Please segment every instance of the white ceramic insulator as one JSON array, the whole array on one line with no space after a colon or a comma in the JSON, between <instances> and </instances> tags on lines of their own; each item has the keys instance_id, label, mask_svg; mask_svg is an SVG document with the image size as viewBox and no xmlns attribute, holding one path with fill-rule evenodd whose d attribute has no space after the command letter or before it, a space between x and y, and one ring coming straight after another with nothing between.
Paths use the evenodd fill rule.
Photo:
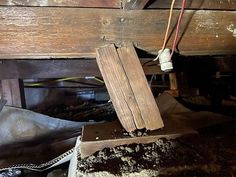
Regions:
<instances>
[{"instance_id":1,"label":"white ceramic insulator","mask_svg":"<svg viewBox=\"0 0 236 177\"><path fill-rule=\"evenodd\" d=\"M162 71L167 72L171 71L173 69L173 65L172 63L170 49L163 49L165 50L161 50L158 52L159 56L159 60L161 68Z\"/></svg>"}]
</instances>

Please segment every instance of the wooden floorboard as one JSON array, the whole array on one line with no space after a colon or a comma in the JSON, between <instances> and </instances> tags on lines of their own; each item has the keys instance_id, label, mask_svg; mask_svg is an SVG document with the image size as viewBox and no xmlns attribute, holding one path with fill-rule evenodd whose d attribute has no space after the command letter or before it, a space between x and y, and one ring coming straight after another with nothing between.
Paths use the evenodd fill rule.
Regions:
<instances>
[{"instance_id":1,"label":"wooden floorboard","mask_svg":"<svg viewBox=\"0 0 236 177\"><path fill-rule=\"evenodd\" d=\"M26 7L0 7L0 59L22 59L60 58L95 57L95 48L108 44L113 43L119 46L122 42L131 41L138 48L151 53L156 53L161 47L168 17L169 12L166 10L137 10L127 11L116 9L90 9L80 8ZM188 9L185 13L181 27L180 40L178 47L181 54L190 55L215 54L236 54L236 41L235 33L236 23L236 11L229 11L225 12L221 11L201 10L193 11ZM174 13L171 29L173 29L178 16L179 11L177 9ZM173 34L166 46L171 47L173 39Z\"/></svg>"}]
</instances>

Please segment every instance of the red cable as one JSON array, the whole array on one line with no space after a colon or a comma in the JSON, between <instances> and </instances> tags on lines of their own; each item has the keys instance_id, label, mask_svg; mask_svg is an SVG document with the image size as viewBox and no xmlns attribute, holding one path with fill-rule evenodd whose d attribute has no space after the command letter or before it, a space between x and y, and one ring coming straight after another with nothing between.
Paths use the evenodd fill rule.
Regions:
<instances>
[{"instance_id":1,"label":"red cable","mask_svg":"<svg viewBox=\"0 0 236 177\"><path fill-rule=\"evenodd\" d=\"M186 3L186 0L183 0L182 2L182 6L180 14L178 20L176 30L175 37L173 43L171 55L171 59L173 55L176 48L177 41L179 32L180 24L183 16Z\"/></svg>"}]
</instances>

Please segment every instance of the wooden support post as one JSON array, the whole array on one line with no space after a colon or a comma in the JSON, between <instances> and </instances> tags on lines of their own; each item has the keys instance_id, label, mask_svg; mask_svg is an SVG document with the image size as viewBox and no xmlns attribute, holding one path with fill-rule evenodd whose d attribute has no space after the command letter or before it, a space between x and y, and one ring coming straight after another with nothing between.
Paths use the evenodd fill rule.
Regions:
<instances>
[{"instance_id":1,"label":"wooden support post","mask_svg":"<svg viewBox=\"0 0 236 177\"><path fill-rule=\"evenodd\" d=\"M160 113L150 88L140 62L134 47L132 43L126 43L125 46L118 49L118 53L125 72L130 84L131 88L136 100L137 100L138 106L141 112L142 117L145 123L147 129L153 130L156 129L163 127L163 124Z\"/></svg>"},{"instance_id":2,"label":"wooden support post","mask_svg":"<svg viewBox=\"0 0 236 177\"><path fill-rule=\"evenodd\" d=\"M144 73L134 48L132 44L128 44L128 47L122 47L118 49L118 54L114 45L108 45L104 47L97 49L97 62L110 96L119 119L124 128L129 132L139 129L145 128L149 130L153 130L161 128L164 126L160 114L159 110L157 106L154 98L149 87Z\"/></svg>"},{"instance_id":3,"label":"wooden support post","mask_svg":"<svg viewBox=\"0 0 236 177\"><path fill-rule=\"evenodd\" d=\"M175 97L178 97L179 95L178 86L176 73L171 73L169 74L170 86L170 90L165 91Z\"/></svg>"},{"instance_id":4,"label":"wooden support post","mask_svg":"<svg viewBox=\"0 0 236 177\"><path fill-rule=\"evenodd\" d=\"M124 0L123 3L123 8L129 10L140 10L144 8L149 1L150 0Z\"/></svg>"},{"instance_id":5,"label":"wooden support post","mask_svg":"<svg viewBox=\"0 0 236 177\"><path fill-rule=\"evenodd\" d=\"M6 100L7 101L6 105L11 106L22 108L25 108L25 100L24 95L23 84L22 80L16 79L6 79L8 80L3 80L1 81L2 89L2 98Z\"/></svg>"},{"instance_id":6,"label":"wooden support post","mask_svg":"<svg viewBox=\"0 0 236 177\"><path fill-rule=\"evenodd\" d=\"M171 73L169 74L170 84L170 89L173 90L178 90L177 80L176 73Z\"/></svg>"},{"instance_id":7,"label":"wooden support post","mask_svg":"<svg viewBox=\"0 0 236 177\"><path fill-rule=\"evenodd\" d=\"M141 116L138 106L131 89L118 55L114 45L108 45L108 46L101 48L97 50L97 62L101 72L111 99L121 123L126 130L130 132L135 130L136 126L133 117L137 118L137 120L140 120ZM138 122L137 125L140 129L145 127L141 125L140 126Z\"/></svg>"}]
</instances>

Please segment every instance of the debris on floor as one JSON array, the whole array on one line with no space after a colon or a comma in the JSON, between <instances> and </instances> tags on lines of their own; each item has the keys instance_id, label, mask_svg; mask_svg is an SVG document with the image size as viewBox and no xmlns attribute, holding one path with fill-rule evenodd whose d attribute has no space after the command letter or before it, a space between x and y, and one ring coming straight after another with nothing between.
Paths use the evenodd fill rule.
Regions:
<instances>
[{"instance_id":1,"label":"debris on floor","mask_svg":"<svg viewBox=\"0 0 236 177\"><path fill-rule=\"evenodd\" d=\"M113 148L106 148L82 160L78 153L77 177L105 177L118 177L123 176L130 177L128 176L143 177L155 176L162 177L193 177L197 176L206 177L230 177L236 175L236 154L235 149L236 145L236 141L235 137L236 133L236 126L235 122L230 122L208 128L202 129L198 135L192 135L171 140L168 140L164 138L160 139L153 143L147 144L135 144L118 146Z\"/></svg>"}]
</instances>

